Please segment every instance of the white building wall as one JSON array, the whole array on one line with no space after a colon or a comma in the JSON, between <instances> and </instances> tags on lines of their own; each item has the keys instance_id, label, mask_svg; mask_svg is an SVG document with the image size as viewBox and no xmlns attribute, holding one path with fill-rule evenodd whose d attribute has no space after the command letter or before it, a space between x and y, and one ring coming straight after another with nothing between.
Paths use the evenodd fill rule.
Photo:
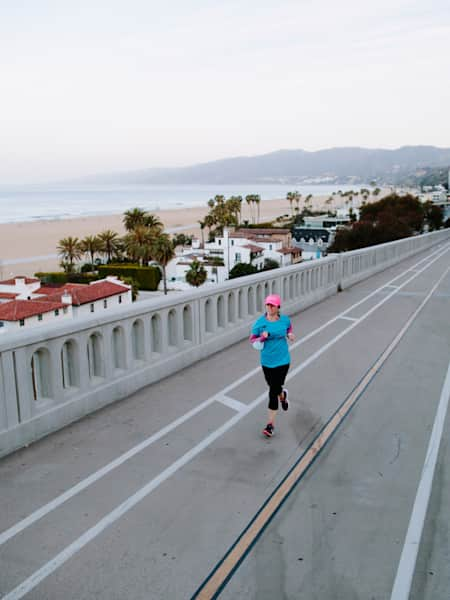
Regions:
<instances>
[{"instance_id":1,"label":"white building wall","mask_svg":"<svg viewBox=\"0 0 450 600\"><path fill-rule=\"evenodd\" d=\"M132 303L132 293L130 289L129 291L103 299L98 300L91 303L87 303L79 306L73 305L73 316L77 318L90 315L91 314L101 314L109 309ZM123 298L120 303L119 297Z\"/></svg>"},{"instance_id":2,"label":"white building wall","mask_svg":"<svg viewBox=\"0 0 450 600\"><path fill-rule=\"evenodd\" d=\"M64 320L72 319L73 315L71 306L67 306L66 313L63 308L58 309L58 315L56 315L54 310L42 314L42 319L39 319L38 315L24 319L24 325L20 325L20 321L3 321L3 325L0 329L0 334L8 332L12 332L22 330L26 330L33 328L58 322Z\"/></svg>"}]
</instances>

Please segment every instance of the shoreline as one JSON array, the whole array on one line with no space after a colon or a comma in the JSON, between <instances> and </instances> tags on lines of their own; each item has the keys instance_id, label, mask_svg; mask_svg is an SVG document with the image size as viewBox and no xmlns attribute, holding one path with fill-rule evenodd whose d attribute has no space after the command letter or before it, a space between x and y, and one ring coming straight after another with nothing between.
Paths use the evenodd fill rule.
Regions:
<instances>
[{"instance_id":1,"label":"shoreline","mask_svg":"<svg viewBox=\"0 0 450 600\"><path fill-rule=\"evenodd\" d=\"M60 239L70 236L81 238L90 235L96 235L105 230L110 229L123 236L126 232L122 222L123 213L51 219L43 219L0 224L0 280L22 275L31 276L40 271L59 270L59 259L57 255L57 246ZM196 221L202 220L210 208L206 205L201 207L178 208L150 211L162 221L165 231L174 233L178 231L200 237L200 228ZM260 220L289 212L289 203L285 200L263 200L260 205ZM242 213L243 220L249 218L248 206L244 202Z\"/></svg>"},{"instance_id":2,"label":"shoreline","mask_svg":"<svg viewBox=\"0 0 450 600\"><path fill-rule=\"evenodd\" d=\"M0 223L0 279L8 279L17 275L32 276L39 271L59 270L59 259L57 255L57 246L60 239L71 236L81 238L91 235L96 235L108 229L115 231L120 235L124 235L125 231L122 221L124 212L110 214L26 221L7 223ZM197 222L209 212L209 206L198 206L147 211L160 219L168 233L181 232L201 237L200 228ZM260 222L274 219L278 216L291 213L291 207L285 197L281 199L262 200L260 204ZM336 199L331 206L326 207L325 202L330 195L312 197L311 209L336 208L344 205L344 201L337 195L332 197ZM242 208L242 220L253 221L249 206L243 201ZM299 208L303 207L304 199L302 198Z\"/></svg>"}]
</instances>

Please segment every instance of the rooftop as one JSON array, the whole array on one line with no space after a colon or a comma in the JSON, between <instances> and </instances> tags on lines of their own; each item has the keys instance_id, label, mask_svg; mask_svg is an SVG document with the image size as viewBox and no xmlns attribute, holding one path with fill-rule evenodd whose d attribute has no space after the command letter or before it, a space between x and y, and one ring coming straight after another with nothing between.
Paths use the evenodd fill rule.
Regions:
<instances>
[{"instance_id":1,"label":"rooftop","mask_svg":"<svg viewBox=\"0 0 450 600\"><path fill-rule=\"evenodd\" d=\"M15 300L0 305L0 320L5 321L16 321L46 313L65 307L66 305L59 301L37 300Z\"/></svg>"},{"instance_id":2,"label":"rooftop","mask_svg":"<svg viewBox=\"0 0 450 600\"><path fill-rule=\"evenodd\" d=\"M78 284L66 284L60 289L55 291L55 288L51 288L53 292L48 295L49 300L53 300L60 299L62 295L66 293L72 295L72 305L78 306L116 295L122 294L128 292L129 288L123 285L109 281L101 281L99 282L94 282L88 285Z\"/></svg>"},{"instance_id":3,"label":"rooftop","mask_svg":"<svg viewBox=\"0 0 450 600\"><path fill-rule=\"evenodd\" d=\"M15 276L17 277L6 280L2 280L0 281L0 285L4 285L13 286L16 284L17 279L22 279L26 285L33 283L39 282L40 280L36 278L31 278L23 276Z\"/></svg>"}]
</instances>

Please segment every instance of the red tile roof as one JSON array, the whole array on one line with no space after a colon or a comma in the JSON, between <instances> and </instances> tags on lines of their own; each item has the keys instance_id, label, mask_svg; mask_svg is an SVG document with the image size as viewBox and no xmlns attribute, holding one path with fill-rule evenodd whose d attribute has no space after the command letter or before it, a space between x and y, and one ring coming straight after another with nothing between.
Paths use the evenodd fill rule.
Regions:
<instances>
[{"instance_id":1,"label":"red tile roof","mask_svg":"<svg viewBox=\"0 0 450 600\"><path fill-rule=\"evenodd\" d=\"M11 299L11 300L15 299L18 295L21 295L18 293L14 293L0 292L0 299Z\"/></svg>"},{"instance_id":2,"label":"red tile roof","mask_svg":"<svg viewBox=\"0 0 450 600\"><path fill-rule=\"evenodd\" d=\"M12 279L4 280L0 281L0 285L15 285L16 281L16 279L23 279L25 280L25 284L29 284L39 282L40 280L36 278L32 278L21 276L16 276L16 277Z\"/></svg>"},{"instance_id":3,"label":"red tile roof","mask_svg":"<svg viewBox=\"0 0 450 600\"><path fill-rule=\"evenodd\" d=\"M39 288L32 293L35 294L40 294L48 296L52 296L59 293L63 293L64 289L69 290L76 288L82 288L86 287L86 284L63 283L65 284L57 283L59 284L50 284L44 285Z\"/></svg>"},{"instance_id":4,"label":"red tile roof","mask_svg":"<svg viewBox=\"0 0 450 600\"><path fill-rule=\"evenodd\" d=\"M276 228L240 228L239 232L246 233L254 234L256 235L260 234L279 235L285 235L291 233L290 229Z\"/></svg>"},{"instance_id":5,"label":"red tile roof","mask_svg":"<svg viewBox=\"0 0 450 600\"><path fill-rule=\"evenodd\" d=\"M0 320L7 321L16 321L52 311L58 309L63 308L65 306L62 302L31 300L15 300L0 305Z\"/></svg>"},{"instance_id":6,"label":"red tile roof","mask_svg":"<svg viewBox=\"0 0 450 600\"><path fill-rule=\"evenodd\" d=\"M264 249L258 246L251 244L246 245L242 246L243 248L250 249L251 252L256 252L260 253L264 251Z\"/></svg>"},{"instance_id":7,"label":"red tile roof","mask_svg":"<svg viewBox=\"0 0 450 600\"><path fill-rule=\"evenodd\" d=\"M290 247L286 248L282 248L275 251L284 254L293 254L291 255L301 254L301 249L296 247Z\"/></svg>"},{"instance_id":8,"label":"red tile roof","mask_svg":"<svg viewBox=\"0 0 450 600\"><path fill-rule=\"evenodd\" d=\"M260 243L266 243L282 242L283 240L281 238L271 237L270 238L261 236L253 236L255 237L251 238Z\"/></svg>"},{"instance_id":9,"label":"red tile roof","mask_svg":"<svg viewBox=\"0 0 450 600\"><path fill-rule=\"evenodd\" d=\"M129 288L119 284L108 281L100 281L98 282L87 285L79 284L67 284L56 292L48 295L48 298L53 300L60 299L63 293L66 292L72 296L72 305L77 306L89 303L109 297L129 292Z\"/></svg>"}]
</instances>

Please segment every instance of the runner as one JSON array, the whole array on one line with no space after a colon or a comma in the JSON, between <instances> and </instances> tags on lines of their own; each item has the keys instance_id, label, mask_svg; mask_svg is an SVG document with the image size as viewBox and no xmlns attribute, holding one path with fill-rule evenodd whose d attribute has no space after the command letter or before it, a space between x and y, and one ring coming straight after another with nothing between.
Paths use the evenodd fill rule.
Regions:
<instances>
[{"instance_id":1,"label":"runner","mask_svg":"<svg viewBox=\"0 0 450 600\"><path fill-rule=\"evenodd\" d=\"M261 365L269 388L268 422L262 433L267 437L272 437L274 430L275 419L280 401L283 410L288 411L288 392L284 385L285 380L290 364L290 355L287 340L294 341L291 322L288 316L280 314L281 300L279 295L271 294L265 300L266 312L253 324L250 340L255 348L260 350Z\"/></svg>"}]
</instances>

